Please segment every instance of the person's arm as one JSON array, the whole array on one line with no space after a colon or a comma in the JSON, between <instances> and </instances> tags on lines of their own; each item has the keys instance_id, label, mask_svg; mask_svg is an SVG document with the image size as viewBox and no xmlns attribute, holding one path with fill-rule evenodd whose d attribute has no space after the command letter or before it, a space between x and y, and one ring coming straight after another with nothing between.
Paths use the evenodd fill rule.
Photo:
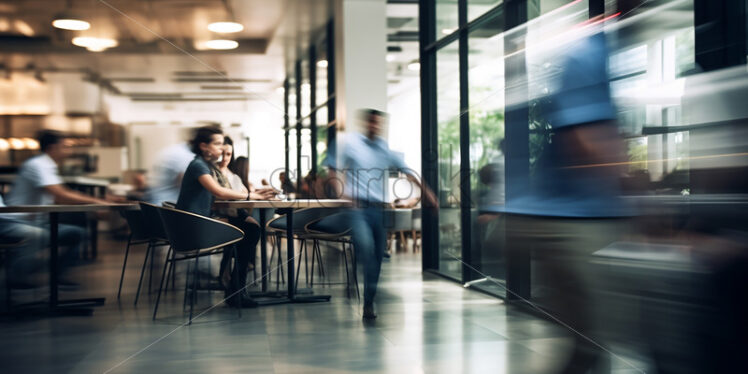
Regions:
<instances>
[{"instance_id":1,"label":"person's arm","mask_svg":"<svg viewBox=\"0 0 748 374\"><path fill-rule=\"evenodd\" d=\"M248 198L261 200L271 198L273 196L269 193L260 193L252 192L248 194L245 192L239 192L226 188L220 186L213 178L210 174L204 174L197 178L199 183L207 190L217 198L221 200L243 200Z\"/></svg>"},{"instance_id":2,"label":"person's arm","mask_svg":"<svg viewBox=\"0 0 748 374\"><path fill-rule=\"evenodd\" d=\"M431 189L420 181L417 177L409 173L404 173L409 181L419 187L421 191L421 200L425 203L425 207L429 207L438 208L438 202L435 195ZM415 206L418 200L412 201L409 207Z\"/></svg>"},{"instance_id":3,"label":"person's arm","mask_svg":"<svg viewBox=\"0 0 748 374\"><path fill-rule=\"evenodd\" d=\"M56 202L60 204L109 204L108 201L92 197L72 190L61 184L54 185L49 185L44 187L47 192L54 196Z\"/></svg>"}]
</instances>

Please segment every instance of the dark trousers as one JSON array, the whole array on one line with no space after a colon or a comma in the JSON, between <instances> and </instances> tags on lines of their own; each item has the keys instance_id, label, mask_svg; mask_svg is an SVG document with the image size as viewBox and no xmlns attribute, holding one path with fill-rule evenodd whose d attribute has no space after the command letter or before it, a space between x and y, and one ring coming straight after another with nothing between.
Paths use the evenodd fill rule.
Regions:
<instances>
[{"instance_id":1,"label":"dark trousers","mask_svg":"<svg viewBox=\"0 0 748 374\"><path fill-rule=\"evenodd\" d=\"M240 242L236 243L237 256L237 260L236 264L239 278L237 283L232 279L232 284L237 284L241 289L246 285L246 280L248 264L255 262L257 244L260 238L261 231L259 225L253 221L247 222L243 217L229 217L229 223L241 229L244 233L244 237ZM232 253L229 251L225 251L223 257L222 263L225 264L229 263Z\"/></svg>"}]
</instances>

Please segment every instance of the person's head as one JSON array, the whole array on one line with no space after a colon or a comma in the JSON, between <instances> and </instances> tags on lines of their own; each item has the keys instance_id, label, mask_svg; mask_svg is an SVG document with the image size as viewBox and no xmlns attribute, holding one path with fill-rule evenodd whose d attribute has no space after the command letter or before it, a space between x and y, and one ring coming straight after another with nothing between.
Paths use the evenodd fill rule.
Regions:
<instances>
[{"instance_id":1,"label":"person's head","mask_svg":"<svg viewBox=\"0 0 748 374\"><path fill-rule=\"evenodd\" d=\"M362 118L364 122L364 129L365 135L369 138L373 138L381 134L382 129L386 115L384 112L374 109L363 109L362 112Z\"/></svg>"},{"instance_id":2,"label":"person's head","mask_svg":"<svg viewBox=\"0 0 748 374\"><path fill-rule=\"evenodd\" d=\"M40 150L50 156L54 161L59 161L69 156L70 150L66 143L66 139L61 132L50 130L42 130L37 135L37 140L40 146Z\"/></svg>"},{"instance_id":3,"label":"person's head","mask_svg":"<svg viewBox=\"0 0 748 374\"><path fill-rule=\"evenodd\" d=\"M287 179L286 174L285 172L280 172L279 175L279 179L281 183L285 183Z\"/></svg>"},{"instance_id":4,"label":"person's head","mask_svg":"<svg viewBox=\"0 0 748 374\"><path fill-rule=\"evenodd\" d=\"M223 151L221 160L218 165L222 168L229 167L229 169L234 162L234 151L233 142L230 137L226 136L224 138Z\"/></svg>"},{"instance_id":5,"label":"person's head","mask_svg":"<svg viewBox=\"0 0 748 374\"><path fill-rule=\"evenodd\" d=\"M206 126L197 129L194 137L191 142L191 148L192 152L210 161L216 161L223 155L224 149L223 150L224 138L223 133L220 127L214 126Z\"/></svg>"},{"instance_id":6,"label":"person's head","mask_svg":"<svg viewBox=\"0 0 748 374\"><path fill-rule=\"evenodd\" d=\"M248 190L249 188L248 182L249 168L249 161L247 157L242 156L237 158L229 165L229 169L235 174L240 177L243 183Z\"/></svg>"}]
</instances>

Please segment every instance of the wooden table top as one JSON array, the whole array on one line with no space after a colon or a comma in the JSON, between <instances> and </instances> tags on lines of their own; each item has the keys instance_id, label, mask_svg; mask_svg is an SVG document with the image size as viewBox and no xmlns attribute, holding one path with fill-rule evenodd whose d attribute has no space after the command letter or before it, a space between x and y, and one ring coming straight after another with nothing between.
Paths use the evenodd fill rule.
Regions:
<instances>
[{"instance_id":1,"label":"wooden table top","mask_svg":"<svg viewBox=\"0 0 748 374\"><path fill-rule=\"evenodd\" d=\"M139 209L138 204L86 204L84 205L35 205L13 206L8 206L0 207L0 213L42 213L65 212L84 212L106 210L122 210Z\"/></svg>"},{"instance_id":2,"label":"wooden table top","mask_svg":"<svg viewBox=\"0 0 748 374\"><path fill-rule=\"evenodd\" d=\"M217 201L214 203L214 207L219 208L232 208L236 209L247 208L291 208L295 209L306 208L331 208L351 206L352 202L350 200L336 199L299 199L290 201L280 200L254 200L232 201Z\"/></svg>"}]
</instances>

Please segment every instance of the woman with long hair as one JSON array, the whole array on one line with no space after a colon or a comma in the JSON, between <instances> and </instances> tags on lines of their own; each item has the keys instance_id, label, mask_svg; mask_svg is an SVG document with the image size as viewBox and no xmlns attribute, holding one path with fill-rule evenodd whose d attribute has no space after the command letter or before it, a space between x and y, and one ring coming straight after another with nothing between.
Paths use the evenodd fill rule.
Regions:
<instances>
[{"instance_id":1,"label":"woman with long hair","mask_svg":"<svg viewBox=\"0 0 748 374\"><path fill-rule=\"evenodd\" d=\"M222 130L215 126L207 126L197 130L194 138L191 142L191 149L196 156L185 171L176 208L205 216L211 216L213 202L217 198L223 200L267 199L272 197L271 191L249 192L236 191L223 185L223 181L215 179L217 167L215 163L224 156L224 136ZM260 231L259 226L244 221L242 225L236 225L245 232L245 237L237 246L237 253L238 279L233 279L226 285L226 296L230 295L242 290L238 294L226 301L231 305L252 306L256 305L244 290L248 265L254 254L254 249L259 239ZM228 253L224 253L224 261L227 261Z\"/></svg>"}]
</instances>

